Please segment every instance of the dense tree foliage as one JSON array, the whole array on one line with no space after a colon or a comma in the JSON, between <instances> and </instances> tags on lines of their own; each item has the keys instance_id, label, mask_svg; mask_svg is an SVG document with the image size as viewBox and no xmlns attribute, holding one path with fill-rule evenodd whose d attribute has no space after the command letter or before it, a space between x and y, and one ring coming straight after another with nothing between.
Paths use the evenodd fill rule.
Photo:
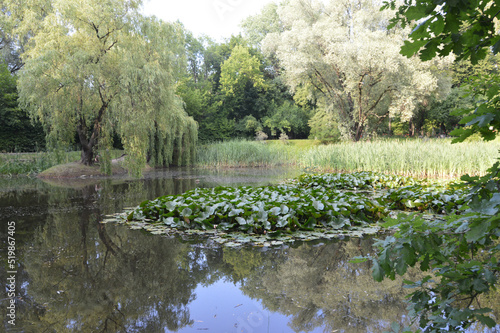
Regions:
<instances>
[{"instance_id":1,"label":"dense tree foliage","mask_svg":"<svg viewBox=\"0 0 500 333\"><path fill-rule=\"evenodd\" d=\"M263 42L267 50L276 54L284 68L283 74L288 85L293 89L306 83L312 86L322 96L322 107L326 112L335 113L339 121L339 128L344 137L358 141L365 133L375 132L383 120L390 116L399 116L404 120L410 120L419 101L437 90L438 82L427 64L421 62L417 59L407 59L399 54L399 48L402 43L405 31L397 29L388 33L386 29L387 16L391 13L379 12L376 4L369 1L347 1L332 1L326 4L314 1L292 1L278 9L278 13L286 28L285 32L269 34Z\"/></svg>"},{"instance_id":2,"label":"dense tree foliage","mask_svg":"<svg viewBox=\"0 0 500 333\"><path fill-rule=\"evenodd\" d=\"M73 1L36 1L19 6L14 2L7 2L14 28L10 35L22 37L31 35L22 57L26 65L19 73L18 86L21 105L32 117L40 120L47 133L48 143L53 146L72 142L77 132L82 151L81 162L89 165L93 163L98 149L103 151L110 146L110 138L113 133L118 133L130 158L126 159L132 172L137 172L145 164L147 156L153 158L154 164L167 165L176 159L182 163L188 163L196 138L196 124L187 116L174 92L175 68L182 65L178 60L183 51L180 28L175 25L141 17L138 13L139 1Z\"/></svg>"},{"instance_id":3,"label":"dense tree foliage","mask_svg":"<svg viewBox=\"0 0 500 333\"><path fill-rule=\"evenodd\" d=\"M307 138L309 132L308 123L310 110L297 106L292 96L274 70L270 59L263 56L259 49L254 48L247 39L241 36L234 36L221 44L204 37L197 39L186 31L186 48L188 64L185 76L177 85L177 92L185 102L186 110L199 124L199 137L201 141L210 141L223 140L236 137L253 138L257 131L266 131L270 137L278 137L282 132L295 138ZM276 119L282 117L286 119Z\"/></svg>"},{"instance_id":4,"label":"dense tree foliage","mask_svg":"<svg viewBox=\"0 0 500 333\"><path fill-rule=\"evenodd\" d=\"M45 140L43 130L39 124L32 125L27 114L20 109L17 102L18 97L16 83L16 77L11 74L7 64L0 64L0 152L5 151L9 152L14 151L34 151L45 148Z\"/></svg>"},{"instance_id":5,"label":"dense tree foliage","mask_svg":"<svg viewBox=\"0 0 500 333\"><path fill-rule=\"evenodd\" d=\"M474 64L487 56L490 46L495 54L500 50L500 36L494 32L498 31L497 21L500 10L500 4L496 1L483 1L479 0L463 1L436 2L431 0L407 1L400 7L398 2L394 0L385 2L384 9L397 9L395 16L391 21L390 28L399 25L405 26L410 25L414 28L409 35L409 40L405 42L402 52L408 56L418 54L422 60L428 60L433 58L437 55L446 56L452 53L460 59L469 59Z\"/></svg>"},{"instance_id":6,"label":"dense tree foliage","mask_svg":"<svg viewBox=\"0 0 500 333\"><path fill-rule=\"evenodd\" d=\"M205 36L197 37L182 26L144 18L138 12L141 1L76 2L39 0L20 5L15 0L3 1L0 46L3 60L17 79L20 98L19 114L41 121L48 135L49 147L74 143L82 147L82 162L92 164L97 154L102 158L107 155L106 149L119 140L137 164L130 168L137 169L147 161L153 165L187 164L193 157L192 147L196 139L207 142L239 137L254 138L258 132L273 139L285 134L290 138L316 138L324 141L351 140L387 135L431 136L441 134L447 135L460 124L461 115L451 115L453 108L467 108L472 99L463 97L467 92L462 85L474 74L496 73L497 58L490 57L475 64L464 60L452 66L451 57L423 62L415 56L407 58L398 53L401 46L414 53L422 41L404 41L409 32L412 38L419 38L406 21L387 30L394 12L401 18L407 7L380 12L378 2L348 0L324 2L313 0L272 3L242 22L243 34L218 43ZM424 21L426 25L441 27L451 23L434 13L437 22ZM490 117L486 116L479 124L486 128ZM482 16L492 14L490 9L484 8ZM411 21L419 10L410 10Z\"/></svg>"}]
</instances>

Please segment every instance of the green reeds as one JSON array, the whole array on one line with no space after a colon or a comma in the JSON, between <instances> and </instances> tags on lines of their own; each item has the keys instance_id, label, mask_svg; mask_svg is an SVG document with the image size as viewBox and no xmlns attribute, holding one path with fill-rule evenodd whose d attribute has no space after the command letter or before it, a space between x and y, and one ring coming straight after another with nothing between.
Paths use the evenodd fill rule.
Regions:
<instances>
[{"instance_id":1,"label":"green reeds","mask_svg":"<svg viewBox=\"0 0 500 333\"><path fill-rule=\"evenodd\" d=\"M53 153L43 152L36 153L14 153L0 154L0 174L7 175L16 175L23 174L25 175L36 174L53 166L58 164L71 162L79 159L80 152Z\"/></svg>"},{"instance_id":2,"label":"green reeds","mask_svg":"<svg viewBox=\"0 0 500 333\"><path fill-rule=\"evenodd\" d=\"M227 141L199 146L197 152L197 166L209 168L212 167L218 168L251 167L269 167L293 164L296 162L297 148L288 145L278 144L269 144L265 142L238 140Z\"/></svg>"},{"instance_id":3,"label":"green reeds","mask_svg":"<svg viewBox=\"0 0 500 333\"><path fill-rule=\"evenodd\" d=\"M500 142L484 142L480 141L451 144L451 139L390 139L367 142L346 142L337 144L313 146L301 148L290 145L268 144L252 141L231 141L201 146L198 151L197 165L203 167L240 167L294 165L299 167L321 171L373 171L417 177L444 178L455 178L467 173L473 175L484 175L499 156Z\"/></svg>"},{"instance_id":4,"label":"green reeds","mask_svg":"<svg viewBox=\"0 0 500 333\"><path fill-rule=\"evenodd\" d=\"M496 142L469 142L457 144L451 144L451 140L445 139L430 139L428 140L385 140L369 142L347 143L314 147L305 152L301 157L301 166L340 171L371 171L389 173L417 177L446 178L455 178L467 173L473 175L483 175L499 156L500 143Z\"/></svg>"}]
</instances>

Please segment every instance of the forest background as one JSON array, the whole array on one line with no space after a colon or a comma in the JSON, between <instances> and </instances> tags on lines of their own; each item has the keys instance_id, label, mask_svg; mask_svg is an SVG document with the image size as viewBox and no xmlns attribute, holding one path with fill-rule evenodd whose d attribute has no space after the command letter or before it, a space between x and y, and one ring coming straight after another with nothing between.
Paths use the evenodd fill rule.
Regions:
<instances>
[{"instance_id":1,"label":"forest background","mask_svg":"<svg viewBox=\"0 0 500 333\"><path fill-rule=\"evenodd\" d=\"M172 153L159 154L162 149L158 142L171 140L164 146L187 145L186 136L178 130L162 129L162 122L170 123L165 114L175 115L181 125L171 126L178 128L193 126L189 119L196 121L198 142L205 143L239 138L254 139L316 139L326 143L367 140L388 137L444 137L459 126L461 118L455 110L473 109L473 101L463 86L470 77L494 74L498 71L498 57L491 54L474 66L467 60L454 61L453 55L423 62L418 56L407 58L399 53L410 31L402 26L386 29L395 11L380 11L381 2L358 0L338 0L326 2L291 0L280 4L270 3L258 14L247 18L241 24L244 33L218 43L207 36L195 36L179 22L169 23L143 17L138 13L141 1L87 1L88 11L66 10L66 21L53 23L64 28L59 36L41 33L34 27L47 22L48 15L34 18L25 14L49 5L56 9L58 1L35 1L32 6L12 12L13 1L4 1L2 6L3 18L0 45L2 55L0 69L0 152L17 152L40 151L62 145L71 150L84 150L95 131L97 139L85 161L89 165L101 147L131 148L130 134L135 127L133 119L144 118L144 133L138 136L141 140L139 159L156 159L157 165L168 165L176 161ZM89 26L78 26L75 22L91 22L106 21L108 25L120 23L124 16L112 8L120 8L131 17L127 37L133 32L150 41L154 32L157 44L147 52L168 53L166 58L150 59L145 56L142 63L129 61L106 69L87 64L95 55L77 58L78 50L85 50L92 41L82 39L51 49L46 47L62 37L74 37L70 30L85 31ZM100 87L93 93L102 99L105 86L110 97L122 94L114 100L104 101L102 105L126 104L132 111L125 116L118 111L97 126L98 111L93 111L85 116L84 126L89 138L82 136L76 123L68 126L66 119L78 118L73 115L75 95L69 92L64 100L60 97L61 75L77 75L73 72L60 73L45 83L41 74L50 54L71 48L71 59L51 59L56 70L69 61L81 66L88 72L77 80L77 86ZM163 82L161 89L146 93L138 88L134 95L121 89L110 93L110 84L88 82L114 68L130 66L137 70L136 74L120 72L115 81L142 86L137 78L146 73L146 66L159 60L163 61L164 76L151 76L149 82ZM109 39L96 52L107 56L119 45ZM132 53L144 48L131 39L126 51ZM33 106L32 99L46 97L45 107ZM46 89L51 83L54 93L51 97L47 97ZM133 99L143 102L141 108L127 102ZM96 32L89 28L87 38ZM159 95L169 96L157 101ZM179 139L167 139L171 134Z\"/></svg>"}]
</instances>

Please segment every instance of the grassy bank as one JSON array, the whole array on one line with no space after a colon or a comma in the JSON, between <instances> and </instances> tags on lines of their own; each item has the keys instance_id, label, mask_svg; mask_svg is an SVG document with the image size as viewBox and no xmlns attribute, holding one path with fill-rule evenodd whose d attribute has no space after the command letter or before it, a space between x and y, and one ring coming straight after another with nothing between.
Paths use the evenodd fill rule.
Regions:
<instances>
[{"instance_id":1,"label":"grassy bank","mask_svg":"<svg viewBox=\"0 0 500 333\"><path fill-rule=\"evenodd\" d=\"M80 160L81 155L81 151L71 151L67 152L54 153L50 152L24 153L6 153L0 154L0 175L28 175L37 174L54 166L74 162ZM113 150L111 153L113 159L119 156L124 152L119 150Z\"/></svg>"},{"instance_id":2,"label":"grassy bank","mask_svg":"<svg viewBox=\"0 0 500 333\"><path fill-rule=\"evenodd\" d=\"M451 144L451 139L419 139L403 140L394 139L369 142L350 142L327 145L320 145L310 140L305 140L299 144L291 143L287 145L277 142L270 142L266 144L252 141L232 141L208 145L200 147L198 154L198 166L205 167L231 167L260 166L269 167L283 165L291 165L303 168L315 169L319 171L370 171L390 173L418 177L437 177L441 178L458 177L466 173L478 175L484 174L499 156L500 142L467 142L459 144Z\"/></svg>"},{"instance_id":3,"label":"grassy bank","mask_svg":"<svg viewBox=\"0 0 500 333\"><path fill-rule=\"evenodd\" d=\"M67 152L58 154L46 152L30 153L8 153L0 154L0 174L7 175L27 174L27 175L40 173L40 172L58 164L67 163L78 160L80 157L80 152L76 151L72 152Z\"/></svg>"}]
</instances>

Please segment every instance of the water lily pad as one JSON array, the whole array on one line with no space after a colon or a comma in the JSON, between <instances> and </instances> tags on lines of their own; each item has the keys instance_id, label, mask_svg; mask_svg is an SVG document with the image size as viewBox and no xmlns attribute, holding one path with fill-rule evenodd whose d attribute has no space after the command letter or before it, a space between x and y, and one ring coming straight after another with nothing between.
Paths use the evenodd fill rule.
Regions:
<instances>
[{"instance_id":1,"label":"water lily pad","mask_svg":"<svg viewBox=\"0 0 500 333\"><path fill-rule=\"evenodd\" d=\"M397 218L398 213L424 212L428 213L424 218L428 220L438 219L440 213L456 210L466 203L466 192L457 191L444 185L429 186L410 178L366 172L348 174L303 175L281 185L258 187L230 187L200 188L177 195L165 196L141 203L139 207L126 209L120 214L106 216L102 223L125 223L133 229L146 229L152 233L175 233L187 236L203 235L220 244L231 242L268 247L279 242L307 241L317 239L340 238L344 236L359 237L369 234L375 234L382 229L375 224L387 217ZM267 232L270 237L261 234Z\"/></svg>"},{"instance_id":2,"label":"water lily pad","mask_svg":"<svg viewBox=\"0 0 500 333\"><path fill-rule=\"evenodd\" d=\"M129 229L136 230L143 229L143 226L139 225L133 225L129 227L131 228Z\"/></svg>"},{"instance_id":3,"label":"water lily pad","mask_svg":"<svg viewBox=\"0 0 500 333\"><path fill-rule=\"evenodd\" d=\"M108 218L103 220L99 223L105 224L110 223L115 223L119 220L116 218Z\"/></svg>"},{"instance_id":4,"label":"water lily pad","mask_svg":"<svg viewBox=\"0 0 500 333\"><path fill-rule=\"evenodd\" d=\"M223 246L232 247L238 247L242 246L242 244L237 242L228 242L223 244L225 245Z\"/></svg>"},{"instance_id":5,"label":"water lily pad","mask_svg":"<svg viewBox=\"0 0 500 333\"><path fill-rule=\"evenodd\" d=\"M192 209L191 209L187 207L183 209L181 213L181 216L188 217L186 216L191 216L193 213Z\"/></svg>"},{"instance_id":6,"label":"water lily pad","mask_svg":"<svg viewBox=\"0 0 500 333\"><path fill-rule=\"evenodd\" d=\"M313 201L313 206L315 209L320 211L324 209L324 204L322 202L318 201Z\"/></svg>"}]
</instances>

